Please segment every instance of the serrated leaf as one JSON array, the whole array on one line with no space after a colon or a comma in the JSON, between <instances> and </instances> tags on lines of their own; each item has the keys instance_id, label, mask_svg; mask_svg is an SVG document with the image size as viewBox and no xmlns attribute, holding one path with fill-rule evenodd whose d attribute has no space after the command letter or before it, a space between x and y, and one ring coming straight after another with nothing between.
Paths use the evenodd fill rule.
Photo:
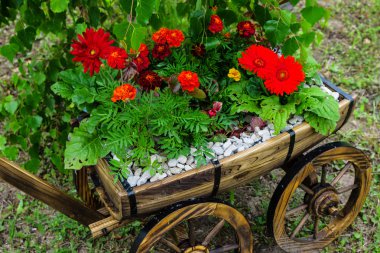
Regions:
<instances>
[{"instance_id":1,"label":"serrated leaf","mask_svg":"<svg viewBox=\"0 0 380 253\"><path fill-rule=\"evenodd\" d=\"M69 99L73 95L73 91L72 86L64 82L57 82L51 86L51 90L56 94L64 98Z\"/></svg>"},{"instance_id":2,"label":"serrated leaf","mask_svg":"<svg viewBox=\"0 0 380 253\"><path fill-rule=\"evenodd\" d=\"M325 118L320 117L317 115L311 112L308 112L304 113L305 120L310 124L310 126L314 128L316 132L320 133L323 135L328 135L332 133L335 129L336 126L336 122Z\"/></svg>"},{"instance_id":3,"label":"serrated leaf","mask_svg":"<svg viewBox=\"0 0 380 253\"><path fill-rule=\"evenodd\" d=\"M274 129L276 134L278 134L282 128L283 129L287 124L287 120L289 119L290 115L294 114L296 112L295 103L292 101L288 101L288 103L284 105L281 104L280 101L279 97L275 96L271 96L266 98L260 104L262 109L261 113L259 115L263 120L267 120L274 124Z\"/></svg>"},{"instance_id":4,"label":"serrated leaf","mask_svg":"<svg viewBox=\"0 0 380 253\"><path fill-rule=\"evenodd\" d=\"M312 6L304 8L301 12L302 16L308 23L309 23L313 26L314 25L321 19L325 16L326 12L326 11L323 7L317 6Z\"/></svg>"},{"instance_id":5,"label":"serrated leaf","mask_svg":"<svg viewBox=\"0 0 380 253\"><path fill-rule=\"evenodd\" d=\"M140 45L144 40L147 34L147 28L145 27L140 27L138 28L134 28L132 32L131 39L131 47L137 51L140 46Z\"/></svg>"},{"instance_id":6,"label":"serrated leaf","mask_svg":"<svg viewBox=\"0 0 380 253\"><path fill-rule=\"evenodd\" d=\"M41 116L37 115L33 116L31 116L27 118L27 125L31 128L36 130L37 129L40 127L43 119Z\"/></svg>"},{"instance_id":7,"label":"serrated leaf","mask_svg":"<svg viewBox=\"0 0 380 253\"><path fill-rule=\"evenodd\" d=\"M69 1L70 0L50 0L50 9L55 13L60 13L66 11L68 7Z\"/></svg>"},{"instance_id":8,"label":"serrated leaf","mask_svg":"<svg viewBox=\"0 0 380 253\"><path fill-rule=\"evenodd\" d=\"M136 10L136 21L142 25L146 25L149 23L149 19L150 19L152 15L156 5L156 0L139 0L137 1Z\"/></svg>"},{"instance_id":9,"label":"serrated leaf","mask_svg":"<svg viewBox=\"0 0 380 253\"><path fill-rule=\"evenodd\" d=\"M36 173L37 173L39 168L40 164L41 161L39 159L35 158L34 158L30 160L24 164L25 169L29 171L29 172Z\"/></svg>"},{"instance_id":10,"label":"serrated leaf","mask_svg":"<svg viewBox=\"0 0 380 253\"><path fill-rule=\"evenodd\" d=\"M4 104L4 109L11 115L13 115L17 109L19 104L18 101L13 100L5 103Z\"/></svg>"},{"instance_id":11,"label":"serrated leaf","mask_svg":"<svg viewBox=\"0 0 380 253\"><path fill-rule=\"evenodd\" d=\"M268 39L274 47L275 44L276 45L281 44L290 33L290 26L280 21L276 20L269 20L265 23L264 27L265 33Z\"/></svg>"},{"instance_id":12,"label":"serrated leaf","mask_svg":"<svg viewBox=\"0 0 380 253\"><path fill-rule=\"evenodd\" d=\"M73 133L70 136L70 140L66 144L66 148L64 156L65 165L65 169L73 169L78 170L85 166L94 165L97 163L98 159L106 155L109 151L105 150L99 137L96 133L92 134L89 134L86 129L75 128Z\"/></svg>"},{"instance_id":13,"label":"serrated leaf","mask_svg":"<svg viewBox=\"0 0 380 253\"><path fill-rule=\"evenodd\" d=\"M16 160L18 157L19 151L17 147L11 146L9 147L5 147L5 149L3 151L4 155L9 159L12 160Z\"/></svg>"},{"instance_id":14,"label":"serrated leaf","mask_svg":"<svg viewBox=\"0 0 380 253\"><path fill-rule=\"evenodd\" d=\"M12 44L5 45L1 47L0 48L0 54L7 58L10 62L13 62L13 60L17 53L19 49L19 46L16 44L10 43Z\"/></svg>"}]
</instances>

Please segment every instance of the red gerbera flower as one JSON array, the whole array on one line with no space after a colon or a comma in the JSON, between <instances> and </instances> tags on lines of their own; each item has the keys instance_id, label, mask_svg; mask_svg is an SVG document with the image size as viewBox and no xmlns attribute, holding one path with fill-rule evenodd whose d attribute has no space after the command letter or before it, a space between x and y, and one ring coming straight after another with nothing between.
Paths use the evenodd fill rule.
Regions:
<instances>
[{"instance_id":1,"label":"red gerbera flower","mask_svg":"<svg viewBox=\"0 0 380 253\"><path fill-rule=\"evenodd\" d=\"M196 87L197 89L200 85L197 73L189 71L183 71L179 74L178 79L179 83L180 82L182 89L188 91L193 92Z\"/></svg>"},{"instance_id":2,"label":"red gerbera flower","mask_svg":"<svg viewBox=\"0 0 380 253\"><path fill-rule=\"evenodd\" d=\"M92 28L87 28L85 32L81 35L78 35L78 40L73 40L71 47L74 49L69 52L76 57L72 58L74 62L80 62L83 64L85 73L89 70L91 77L95 71L97 73L99 72L101 63L100 58L106 59L107 54L110 50L111 44L115 41L109 40L110 34L105 32L101 28L96 31Z\"/></svg>"},{"instance_id":3,"label":"red gerbera flower","mask_svg":"<svg viewBox=\"0 0 380 253\"><path fill-rule=\"evenodd\" d=\"M253 23L249 21L241 21L243 22L239 22L237 26L237 30L240 37L247 38L249 38L255 34L255 27Z\"/></svg>"},{"instance_id":4,"label":"red gerbera flower","mask_svg":"<svg viewBox=\"0 0 380 253\"><path fill-rule=\"evenodd\" d=\"M278 95L290 94L297 90L299 85L305 80L305 75L302 68L302 65L295 60L294 57L290 56L287 57L281 56L277 62L273 65L268 67L269 68L268 75L264 83L265 87L267 88L270 93Z\"/></svg>"},{"instance_id":5,"label":"red gerbera flower","mask_svg":"<svg viewBox=\"0 0 380 253\"><path fill-rule=\"evenodd\" d=\"M137 90L136 88L131 85L127 83L128 84L124 84L118 87L114 90L113 97L111 98L112 102L122 101L126 102L130 100L134 100L136 96Z\"/></svg>"},{"instance_id":6,"label":"red gerbera flower","mask_svg":"<svg viewBox=\"0 0 380 253\"><path fill-rule=\"evenodd\" d=\"M239 63L241 67L247 70L257 74L260 78L265 78L266 74L268 71L268 67L276 63L278 59L277 54L268 48L263 46L253 45L246 50L242 53L242 57L238 59Z\"/></svg>"},{"instance_id":7,"label":"red gerbera flower","mask_svg":"<svg viewBox=\"0 0 380 253\"><path fill-rule=\"evenodd\" d=\"M152 40L158 44L165 44L167 41L167 34L169 33L169 29L164 27L162 28L161 28L152 35Z\"/></svg>"},{"instance_id":8,"label":"red gerbera flower","mask_svg":"<svg viewBox=\"0 0 380 253\"><path fill-rule=\"evenodd\" d=\"M183 33L182 32L182 31L176 29L174 30L169 30L166 34L166 41L170 47L179 47L184 40L185 38Z\"/></svg>"},{"instance_id":9,"label":"red gerbera flower","mask_svg":"<svg viewBox=\"0 0 380 253\"><path fill-rule=\"evenodd\" d=\"M138 80L139 85L145 90L153 90L158 87L161 87L162 82L162 78L156 73L152 71L148 70L141 74Z\"/></svg>"},{"instance_id":10,"label":"red gerbera flower","mask_svg":"<svg viewBox=\"0 0 380 253\"><path fill-rule=\"evenodd\" d=\"M168 44L156 44L153 49L152 52L153 57L160 60L163 60L170 55L171 55L172 52L171 51Z\"/></svg>"},{"instance_id":11,"label":"red gerbera flower","mask_svg":"<svg viewBox=\"0 0 380 253\"><path fill-rule=\"evenodd\" d=\"M219 16L215 14L211 15L210 23L208 27L209 31L214 34L222 31L224 26L223 27L223 22Z\"/></svg>"},{"instance_id":12,"label":"red gerbera flower","mask_svg":"<svg viewBox=\"0 0 380 253\"><path fill-rule=\"evenodd\" d=\"M147 57L149 54L149 50L147 46L147 45L142 43L139 48L138 50L139 54L139 56L143 56Z\"/></svg>"},{"instance_id":13,"label":"red gerbera flower","mask_svg":"<svg viewBox=\"0 0 380 253\"><path fill-rule=\"evenodd\" d=\"M124 49L116 47L112 47L110 50L110 51L107 58L107 62L110 67L116 69L124 69L126 66L126 60L128 57L128 55Z\"/></svg>"}]
</instances>

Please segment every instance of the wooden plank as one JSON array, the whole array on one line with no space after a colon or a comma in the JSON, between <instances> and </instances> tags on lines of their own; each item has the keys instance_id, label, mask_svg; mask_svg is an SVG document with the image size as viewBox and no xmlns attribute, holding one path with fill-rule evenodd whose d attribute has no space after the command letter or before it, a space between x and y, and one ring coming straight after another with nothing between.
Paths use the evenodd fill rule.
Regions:
<instances>
[{"instance_id":1,"label":"wooden plank","mask_svg":"<svg viewBox=\"0 0 380 253\"><path fill-rule=\"evenodd\" d=\"M176 175L171 176L159 181L142 185L134 188L137 202L138 214L145 214L154 212L164 207L186 199L207 196L211 194L214 182L214 171L212 163L208 165ZM289 133L283 133L275 137L244 151L220 160L222 167L222 175L219 189L222 191L236 187L249 182L253 179L268 173L270 171L283 165L289 149L290 137ZM128 217L130 213L130 208L127 194L119 183L115 185L106 162L103 160L98 163L102 166L97 166L97 170L103 184L109 186L105 190L117 209L115 218L119 219ZM291 158L294 158L327 137L317 133L305 122L293 129L296 134L296 140ZM343 123L349 108L349 100L344 100L340 102L340 110L341 118L337 125L338 129Z\"/></svg>"},{"instance_id":2,"label":"wooden plank","mask_svg":"<svg viewBox=\"0 0 380 253\"><path fill-rule=\"evenodd\" d=\"M71 197L65 193L36 176L24 170L14 163L4 158L0 158L0 178L26 193L43 202L71 218L76 220L84 225L88 225L104 218L105 217L95 210L88 208L81 202Z\"/></svg>"}]
</instances>

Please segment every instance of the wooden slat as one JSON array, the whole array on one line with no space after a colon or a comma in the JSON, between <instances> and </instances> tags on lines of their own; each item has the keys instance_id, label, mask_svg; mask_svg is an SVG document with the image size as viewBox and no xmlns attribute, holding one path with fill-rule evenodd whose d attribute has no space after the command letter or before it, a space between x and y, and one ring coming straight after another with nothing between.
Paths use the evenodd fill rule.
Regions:
<instances>
[{"instance_id":1,"label":"wooden slat","mask_svg":"<svg viewBox=\"0 0 380 253\"><path fill-rule=\"evenodd\" d=\"M71 197L65 193L36 176L24 170L14 163L4 158L0 158L0 178L24 192L45 203L55 209L63 213L69 217L76 220L84 225L88 225L104 218L105 217L95 210L88 208L81 202Z\"/></svg>"},{"instance_id":2,"label":"wooden slat","mask_svg":"<svg viewBox=\"0 0 380 253\"><path fill-rule=\"evenodd\" d=\"M210 195L212 191L214 182L214 169L212 163L208 165L176 175L171 176L159 181L142 185L134 188L137 204L138 214L145 214L154 212L164 207L186 199ZM227 190L249 182L253 179L268 173L270 171L283 165L289 149L290 137L289 133L283 133L275 137L244 151L223 159L220 162L222 166L221 173L220 191ZM127 194L120 183L114 184L113 179L109 172L109 168L105 160L100 160L96 167L103 185L111 201L118 211L115 218L120 219L128 217L130 213L130 208ZM305 122L293 128L296 134L294 147L291 160L327 137L317 133ZM348 111L350 101L343 99L340 103L340 112L341 118L337 125L337 129L342 125Z\"/></svg>"}]
</instances>

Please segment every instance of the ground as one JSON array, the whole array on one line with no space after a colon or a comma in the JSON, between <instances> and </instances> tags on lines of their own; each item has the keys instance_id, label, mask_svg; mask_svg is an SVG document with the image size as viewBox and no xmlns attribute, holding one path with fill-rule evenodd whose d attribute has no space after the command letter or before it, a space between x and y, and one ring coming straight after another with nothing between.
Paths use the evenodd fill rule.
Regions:
<instances>
[{"instance_id":1,"label":"ground","mask_svg":"<svg viewBox=\"0 0 380 253\"><path fill-rule=\"evenodd\" d=\"M341 131L327 140L344 140L365 151L372 161L374 178L369 196L360 214L352 226L339 237L336 241L326 248L323 252L380 252L377 246L380 244L380 189L379 185L380 159L379 133L380 125L380 97L379 93L380 85L380 20L378 16L380 7L380 0L349 1L345 0L326 1L322 3L332 10L330 24L327 28L322 28L326 36L323 43L315 51L316 58L322 63L322 73L331 80L359 98L353 118ZM136 222L105 237L95 240L91 239L89 230L47 206L35 200L5 183L0 181L0 252L127 252L141 224ZM280 170L276 170L267 175L255 180L250 184L236 189L234 205L249 219L255 239L255 246L256 252L281 252L272 240L266 236L265 227L266 210L272 193L283 174ZM54 173L44 174L44 178L50 182L61 182L61 188L74 195L74 191L69 178L58 180ZM4 58L0 58L0 72L1 76L15 70ZM221 197L229 198L228 193Z\"/></svg>"}]
</instances>

